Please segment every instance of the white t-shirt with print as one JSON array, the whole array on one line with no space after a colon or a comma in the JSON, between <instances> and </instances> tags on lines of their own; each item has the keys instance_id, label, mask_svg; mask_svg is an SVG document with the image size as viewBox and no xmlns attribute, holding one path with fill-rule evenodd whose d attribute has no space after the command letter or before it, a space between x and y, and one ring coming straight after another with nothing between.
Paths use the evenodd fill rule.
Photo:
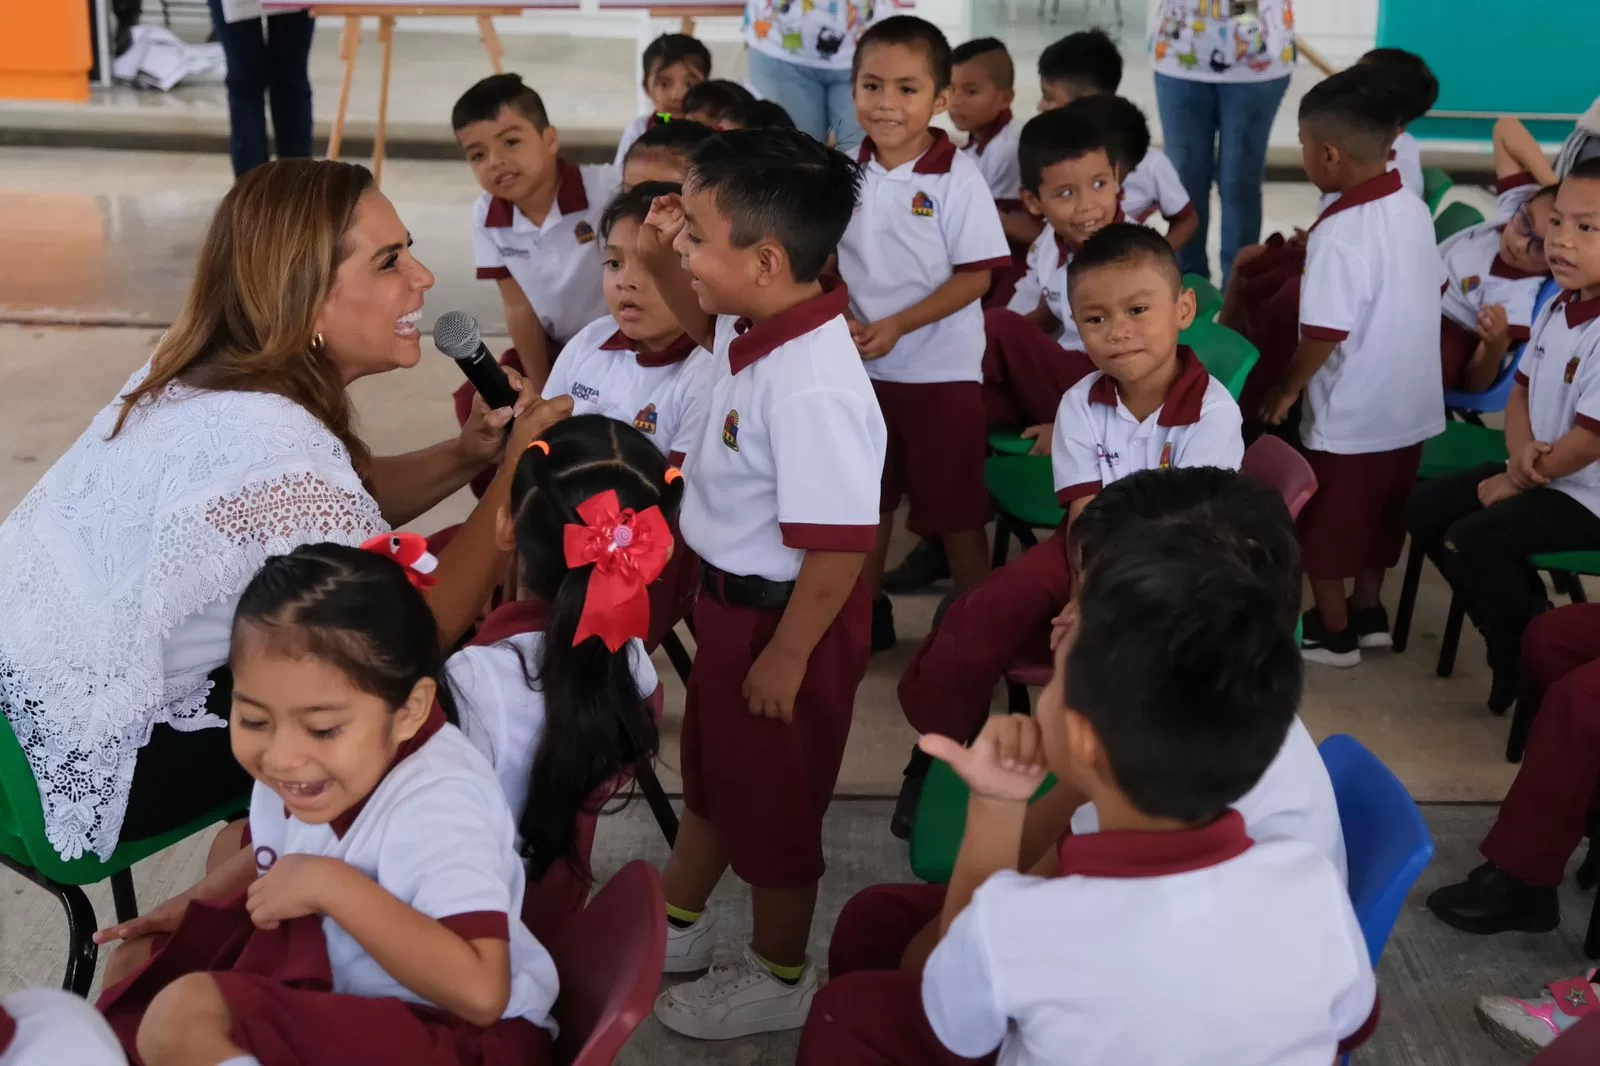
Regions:
<instances>
[{"instance_id":1,"label":"white t-shirt with print","mask_svg":"<svg viewBox=\"0 0 1600 1066\"><path fill-rule=\"evenodd\" d=\"M1161 0L1152 15L1151 54L1154 73L1182 79L1209 82L1261 82L1290 76L1296 61L1291 0L1257 0L1255 15L1228 16L1233 6L1244 6L1224 0Z\"/></svg>"}]
</instances>

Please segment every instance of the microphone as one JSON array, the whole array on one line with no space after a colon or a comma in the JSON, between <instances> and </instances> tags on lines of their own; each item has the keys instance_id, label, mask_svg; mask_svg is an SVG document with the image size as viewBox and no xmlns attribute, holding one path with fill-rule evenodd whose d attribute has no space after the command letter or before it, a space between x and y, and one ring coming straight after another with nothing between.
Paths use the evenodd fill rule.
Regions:
<instances>
[{"instance_id":1,"label":"microphone","mask_svg":"<svg viewBox=\"0 0 1600 1066\"><path fill-rule=\"evenodd\" d=\"M462 311L449 311L439 317L433 328L433 339L439 350L454 360L479 394L491 409L514 406L518 397L502 368L481 340L480 327L474 318Z\"/></svg>"}]
</instances>

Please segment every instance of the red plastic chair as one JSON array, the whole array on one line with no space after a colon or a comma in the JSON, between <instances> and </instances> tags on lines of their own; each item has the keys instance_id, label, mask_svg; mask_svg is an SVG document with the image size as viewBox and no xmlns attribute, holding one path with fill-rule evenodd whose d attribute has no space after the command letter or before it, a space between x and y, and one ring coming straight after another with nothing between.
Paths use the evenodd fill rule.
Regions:
<instances>
[{"instance_id":1,"label":"red plastic chair","mask_svg":"<svg viewBox=\"0 0 1600 1066\"><path fill-rule=\"evenodd\" d=\"M1257 439L1244 454L1241 472L1278 490L1287 505L1291 518L1296 518L1318 488L1315 475L1306 459L1291 445L1277 437L1266 435Z\"/></svg>"},{"instance_id":2,"label":"red plastic chair","mask_svg":"<svg viewBox=\"0 0 1600 1066\"><path fill-rule=\"evenodd\" d=\"M561 937L549 946L559 974L560 992L553 1012L561 1030L556 1045L556 1062L573 1066L609 1066L640 1024L650 1014L661 983L667 931L664 893L658 871L650 863L638 859L623 866L582 910L565 925Z\"/></svg>"}]
</instances>

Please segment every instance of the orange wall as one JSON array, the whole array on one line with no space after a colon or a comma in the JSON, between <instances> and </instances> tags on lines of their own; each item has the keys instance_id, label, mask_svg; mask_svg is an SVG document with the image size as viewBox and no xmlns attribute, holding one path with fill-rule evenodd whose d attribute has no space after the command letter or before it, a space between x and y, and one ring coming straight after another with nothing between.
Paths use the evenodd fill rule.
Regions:
<instances>
[{"instance_id":1,"label":"orange wall","mask_svg":"<svg viewBox=\"0 0 1600 1066\"><path fill-rule=\"evenodd\" d=\"M89 71L93 61L88 0L0 0L0 98L86 101L89 97Z\"/></svg>"}]
</instances>

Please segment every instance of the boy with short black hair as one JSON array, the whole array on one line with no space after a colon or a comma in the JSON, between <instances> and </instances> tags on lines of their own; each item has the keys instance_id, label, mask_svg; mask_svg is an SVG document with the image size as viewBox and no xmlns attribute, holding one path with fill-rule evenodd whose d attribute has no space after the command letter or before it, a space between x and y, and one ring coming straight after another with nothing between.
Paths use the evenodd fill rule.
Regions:
<instances>
[{"instance_id":1,"label":"boy with short black hair","mask_svg":"<svg viewBox=\"0 0 1600 1066\"><path fill-rule=\"evenodd\" d=\"M1422 57L1406 50L1395 48L1374 48L1358 59L1358 65L1372 66L1384 72L1394 95L1399 130L1391 147L1391 160L1401 175L1404 188L1420 197L1424 195L1424 182L1419 141L1407 131L1409 126L1426 115L1437 101L1440 89L1438 80Z\"/></svg>"},{"instance_id":2,"label":"boy with short black hair","mask_svg":"<svg viewBox=\"0 0 1600 1066\"><path fill-rule=\"evenodd\" d=\"M688 119L678 119L653 125L635 141L623 160L622 179L623 189L647 182L669 182L681 184L687 172L689 157L697 146L717 132L707 126Z\"/></svg>"},{"instance_id":3,"label":"boy with short black hair","mask_svg":"<svg viewBox=\"0 0 1600 1066\"><path fill-rule=\"evenodd\" d=\"M758 99L736 110L731 120L727 124L730 129L752 129L765 127L795 129L796 126L792 118L782 106L774 101Z\"/></svg>"},{"instance_id":4,"label":"boy with short black hair","mask_svg":"<svg viewBox=\"0 0 1600 1066\"><path fill-rule=\"evenodd\" d=\"M1183 247L1198 230L1198 213L1172 162L1160 149L1149 148L1150 134L1147 120L1132 102L1121 98L1126 107L1115 115L1117 122L1125 128L1131 144L1142 140L1145 148L1133 155L1132 163L1122 182L1123 208L1129 219L1142 223L1159 210L1168 225L1167 237L1175 249ZM1038 66L1041 85L1040 111L1051 110L1088 97L1116 95L1124 66L1117 45L1101 30L1091 30L1073 34L1050 45L1041 55Z\"/></svg>"},{"instance_id":5,"label":"boy with short black hair","mask_svg":"<svg viewBox=\"0 0 1600 1066\"><path fill-rule=\"evenodd\" d=\"M683 110L685 117L719 131L727 129L742 111L756 102L756 98L742 84L724 79L716 79L702 82L692 88L684 97Z\"/></svg>"},{"instance_id":6,"label":"boy with short black hair","mask_svg":"<svg viewBox=\"0 0 1600 1066\"><path fill-rule=\"evenodd\" d=\"M1381 71L1360 65L1335 74L1308 91L1298 110L1306 173L1320 190L1339 194L1311 228L1299 303L1300 341L1286 370L1273 384L1257 415L1267 425L1282 424L1299 404L1301 446L1317 476L1318 491L1299 517L1304 562L1315 605L1304 616L1304 653L1309 661L1344 667L1359 664L1362 649L1390 644L1388 619L1380 598L1384 573L1396 563L1405 537L1405 502L1417 478L1423 442L1445 429L1438 355L1441 291L1447 280L1426 204L1403 191L1399 174L1386 166L1395 128L1392 98Z\"/></svg>"},{"instance_id":7,"label":"boy with short black hair","mask_svg":"<svg viewBox=\"0 0 1600 1066\"><path fill-rule=\"evenodd\" d=\"M634 119L624 131L614 161L614 165L623 165L634 142L647 130L667 120L684 117L684 98L690 89L711 77L712 58L705 44L693 36L680 33L667 33L656 37L646 48L642 56L643 88L651 100L653 110Z\"/></svg>"},{"instance_id":8,"label":"boy with short black hair","mask_svg":"<svg viewBox=\"0 0 1600 1066\"><path fill-rule=\"evenodd\" d=\"M945 736L924 736L924 750L947 761L972 790L963 842L943 904L939 939L917 984L904 970L837 974L816 1001L797 1059L804 1066L857 1061L869 1047L875 1063L926 1063L999 1052L1001 1062L1056 1063L1064 1047L1085 1062L1328 1062L1367 1039L1378 1021L1376 988L1364 939L1339 872L1315 845L1290 836L1253 841L1235 804L1255 787L1281 753L1301 695L1301 668L1280 608L1281 589L1241 556L1236 541L1202 518L1177 519L1154 526L1088 565L1077 600L1077 622L1055 648L1055 673L1034 714L992 717L969 749ZM1090 798L1100 816L1094 832L1064 836L1055 852L1057 876L1023 874L1028 803L1048 769L1065 787ZM1142 999L1127 995L1155 964L1208 975L1154 1022ZM1159 963L1144 949L1159 944Z\"/></svg>"},{"instance_id":9,"label":"boy with short black hair","mask_svg":"<svg viewBox=\"0 0 1600 1066\"><path fill-rule=\"evenodd\" d=\"M615 166L578 166L561 158L559 132L551 123L542 100L516 73L485 77L464 93L453 107L451 119L456 138L484 192L474 206L474 247L478 279L493 279L499 287L512 346L501 362L521 372L536 389L543 386L554 353L581 328L605 312L596 227L601 213L621 182ZM465 385L456 395L457 415L464 422L473 391Z\"/></svg>"},{"instance_id":10,"label":"boy with short black hair","mask_svg":"<svg viewBox=\"0 0 1600 1066\"><path fill-rule=\"evenodd\" d=\"M1021 208L1020 177L1017 161L1017 143L1022 124L1015 121L1011 109L1014 98L1014 66L1004 44L996 38L983 38L959 44L952 52L952 83L948 113L955 128L969 135L963 150L969 153L984 176L1003 217L1009 211L1029 221L1027 233L1015 235L1028 243L1038 234L1038 223Z\"/></svg>"},{"instance_id":11,"label":"boy with short black hair","mask_svg":"<svg viewBox=\"0 0 1600 1066\"><path fill-rule=\"evenodd\" d=\"M838 270L851 291L852 331L888 426L889 448L884 470L879 541L867 574L876 587L881 579L896 508L908 496L911 531L942 540L955 586L969 589L980 582L990 569L985 527L992 511L982 474L987 451L981 365L985 341L980 300L989 287L992 270L1010 266L1009 249L990 190L975 162L929 122L948 101L952 63L950 46L936 26L913 16L894 16L873 24L862 34L854 53L854 94L858 119L867 136L859 151L864 179L860 206L838 248ZM874 651L894 644L892 606L880 591L874 601Z\"/></svg>"},{"instance_id":12,"label":"boy with short black hair","mask_svg":"<svg viewBox=\"0 0 1600 1066\"><path fill-rule=\"evenodd\" d=\"M848 292L819 280L852 216L861 178L854 162L797 131L769 128L722 133L697 148L682 198L661 197L641 230L640 253L686 332L715 353L705 432L687 459L682 539L705 562L705 580L695 610L698 651L688 687L682 746L685 813L663 880L669 918L666 971L683 974L710 967L717 938L706 901L727 867L753 887L752 943L727 967L662 993L655 1015L675 1032L702 1039L721 1039L801 1026L818 983L805 951L824 861L820 830L843 757L856 692L869 656L870 602L862 566L875 543L886 429L845 317Z\"/></svg>"}]
</instances>

